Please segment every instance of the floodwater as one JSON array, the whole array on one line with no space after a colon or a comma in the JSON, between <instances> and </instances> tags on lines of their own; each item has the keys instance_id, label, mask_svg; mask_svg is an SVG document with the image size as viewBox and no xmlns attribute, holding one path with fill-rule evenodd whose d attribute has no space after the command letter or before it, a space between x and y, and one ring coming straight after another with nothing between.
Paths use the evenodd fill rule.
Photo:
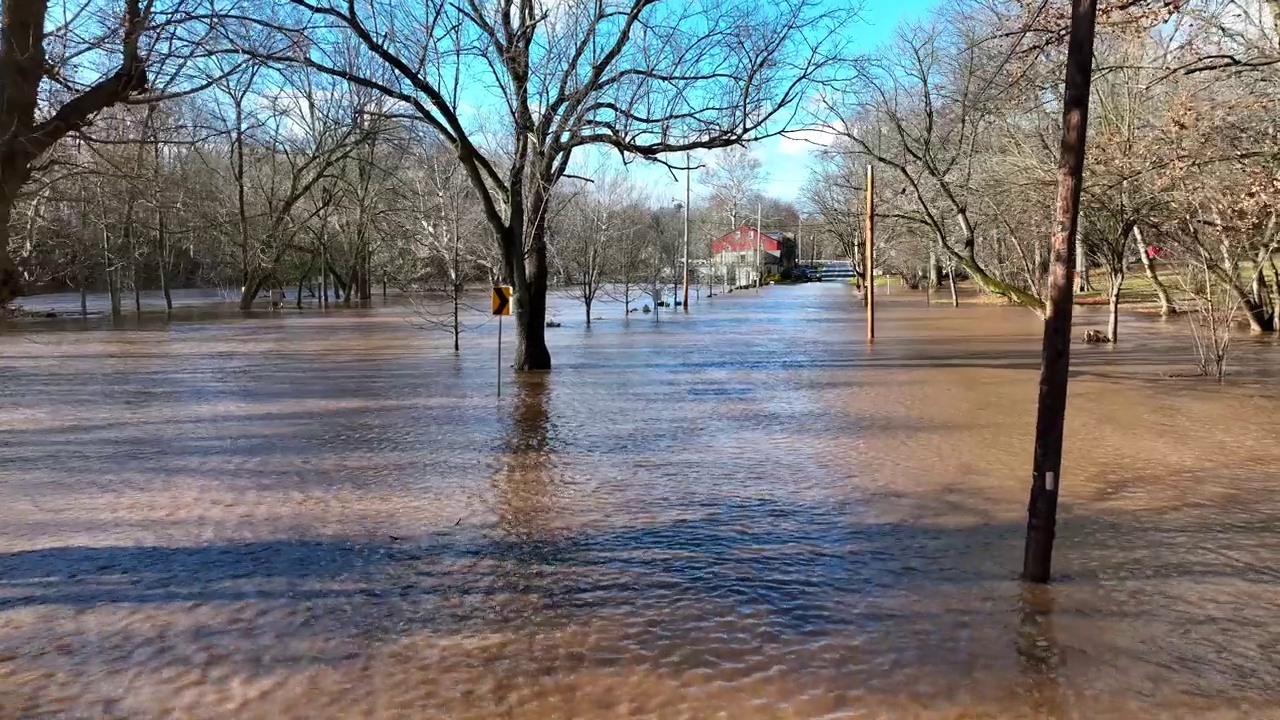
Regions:
<instances>
[{"instance_id":1,"label":"floodwater","mask_svg":"<svg viewBox=\"0 0 1280 720\"><path fill-rule=\"evenodd\" d=\"M876 345L863 342L862 310L844 285L804 285L700 299L690 315L623 316L613 305L590 331L566 300L554 312L566 325L548 332L557 369L521 379L495 369L496 326L475 328L456 357L446 335L415 328L396 307L135 323L131 329L30 324L4 328L0 356L0 718L827 718L1280 718L1280 445L1274 432L1280 351L1271 341L1239 340L1235 377L1225 385L1168 376L1191 367L1180 323L1126 318L1122 348L1075 348L1054 584L1038 588L1019 584L1037 375L1039 322L1023 309L924 305L920 296L895 292L881 305Z\"/></svg>"}]
</instances>

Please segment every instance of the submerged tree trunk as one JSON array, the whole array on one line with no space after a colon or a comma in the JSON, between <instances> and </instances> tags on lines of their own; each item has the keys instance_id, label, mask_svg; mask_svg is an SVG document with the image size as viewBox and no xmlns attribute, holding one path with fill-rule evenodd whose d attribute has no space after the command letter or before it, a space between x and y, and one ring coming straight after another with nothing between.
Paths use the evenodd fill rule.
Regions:
<instances>
[{"instance_id":1,"label":"submerged tree trunk","mask_svg":"<svg viewBox=\"0 0 1280 720\"><path fill-rule=\"evenodd\" d=\"M1139 254L1146 276L1157 296L1160 306L1160 312L1162 316L1168 316L1173 314L1175 310L1168 291L1157 271L1154 260L1150 257L1140 228L1135 227L1133 231Z\"/></svg>"},{"instance_id":2,"label":"submerged tree trunk","mask_svg":"<svg viewBox=\"0 0 1280 720\"><path fill-rule=\"evenodd\" d=\"M302 298L304 285L308 277L314 266L312 261L299 276L298 281L295 306L300 311L302 308Z\"/></svg>"},{"instance_id":3,"label":"submerged tree trunk","mask_svg":"<svg viewBox=\"0 0 1280 720\"><path fill-rule=\"evenodd\" d=\"M82 317L87 317L87 289L83 284L79 287L80 301L80 310Z\"/></svg>"},{"instance_id":4,"label":"submerged tree trunk","mask_svg":"<svg viewBox=\"0 0 1280 720\"><path fill-rule=\"evenodd\" d=\"M516 268L514 288L517 300L517 344L514 367L518 371L539 371L551 369L551 357L545 341L546 306L549 270L547 260L545 205L540 192L535 190L529 204L530 215L534 219L531 225L528 259L523 268ZM521 240L518 228L512 241L519 244Z\"/></svg>"},{"instance_id":5,"label":"submerged tree trunk","mask_svg":"<svg viewBox=\"0 0 1280 720\"><path fill-rule=\"evenodd\" d=\"M1268 264L1270 265L1272 272L1273 311L1277 319L1273 322L1276 333L1280 335L1280 269L1278 269L1273 256L1268 258ZM1280 22L1279 17L1276 22Z\"/></svg>"},{"instance_id":6,"label":"submerged tree trunk","mask_svg":"<svg viewBox=\"0 0 1280 720\"><path fill-rule=\"evenodd\" d=\"M1118 314L1122 287L1125 276L1124 267L1113 269L1111 274L1109 298L1109 314L1107 335L1110 343L1118 343Z\"/></svg>"},{"instance_id":7,"label":"submerged tree trunk","mask_svg":"<svg viewBox=\"0 0 1280 720\"><path fill-rule=\"evenodd\" d=\"M239 310L250 310L265 281L265 277L255 274L249 277L248 281L243 290L239 305Z\"/></svg>"},{"instance_id":8,"label":"submerged tree trunk","mask_svg":"<svg viewBox=\"0 0 1280 720\"><path fill-rule=\"evenodd\" d=\"M327 251L322 246L321 251L321 265L320 269L321 275L321 293L319 301L322 309L327 309L329 302L329 275L328 268Z\"/></svg>"},{"instance_id":9,"label":"submerged tree trunk","mask_svg":"<svg viewBox=\"0 0 1280 720\"><path fill-rule=\"evenodd\" d=\"M112 262L109 233L104 222L102 233L102 244L105 275L109 297L111 314L114 319L122 315L120 292L117 274L117 270L113 267Z\"/></svg>"},{"instance_id":10,"label":"submerged tree trunk","mask_svg":"<svg viewBox=\"0 0 1280 720\"><path fill-rule=\"evenodd\" d=\"M1252 333L1258 334L1274 331L1276 327L1275 318L1264 305L1258 303L1246 293L1239 293L1237 288L1238 295L1242 295L1242 304Z\"/></svg>"},{"instance_id":11,"label":"submerged tree trunk","mask_svg":"<svg viewBox=\"0 0 1280 720\"><path fill-rule=\"evenodd\" d=\"M460 352L460 335L461 331L460 314L460 300L461 284L455 280L453 285L452 302L452 325L453 347L455 352Z\"/></svg>"},{"instance_id":12,"label":"submerged tree trunk","mask_svg":"<svg viewBox=\"0 0 1280 720\"><path fill-rule=\"evenodd\" d=\"M351 290L350 283L341 276L330 263L325 264L333 281L333 293L335 301L342 300L349 295Z\"/></svg>"},{"instance_id":13,"label":"submerged tree trunk","mask_svg":"<svg viewBox=\"0 0 1280 720\"><path fill-rule=\"evenodd\" d=\"M1078 233L1075 241L1076 247L1075 259L1076 263L1075 273L1076 293L1090 292L1094 290L1089 277L1089 266L1086 251L1083 240Z\"/></svg>"},{"instance_id":14,"label":"submerged tree trunk","mask_svg":"<svg viewBox=\"0 0 1280 720\"><path fill-rule=\"evenodd\" d=\"M167 230L166 216L162 199L161 161L160 142L155 142L153 153L153 188L155 205L157 250L158 259L157 266L158 277L165 302L167 312L172 312L173 304L168 275L172 259Z\"/></svg>"},{"instance_id":15,"label":"submerged tree trunk","mask_svg":"<svg viewBox=\"0 0 1280 720\"><path fill-rule=\"evenodd\" d=\"M163 261L159 270L159 278L167 312L173 310L173 303L170 285L169 284L166 270Z\"/></svg>"},{"instance_id":16,"label":"submerged tree trunk","mask_svg":"<svg viewBox=\"0 0 1280 720\"><path fill-rule=\"evenodd\" d=\"M359 292L360 282L361 284L359 262L357 261L351 269L345 283L343 283L343 289L342 300L344 307L350 307Z\"/></svg>"},{"instance_id":17,"label":"submerged tree trunk","mask_svg":"<svg viewBox=\"0 0 1280 720\"><path fill-rule=\"evenodd\" d=\"M1222 284L1240 304L1250 327L1250 331L1256 334L1273 331L1276 326L1275 317L1264 304L1258 303L1248 290L1241 286L1239 279L1219 265L1215 264L1210 264L1209 268L1213 279Z\"/></svg>"},{"instance_id":18,"label":"submerged tree trunk","mask_svg":"<svg viewBox=\"0 0 1280 720\"><path fill-rule=\"evenodd\" d=\"M954 273L954 265L948 267L947 273L949 286L953 308L958 308L958 296Z\"/></svg>"},{"instance_id":19,"label":"submerged tree trunk","mask_svg":"<svg viewBox=\"0 0 1280 720\"><path fill-rule=\"evenodd\" d=\"M592 299L584 294L584 298L583 296L587 327L591 327L591 311Z\"/></svg>"},{"instance_id":20,"label":"submerged tree trunk","mask_svg":"<svg viewBox=\"0 0 1280 720\"><path fill-rule=\"evenodd\" d=\"M7 307L10 302L20 296L23 292L20 274L16 264L8 252L9 236L9 222L12 210L13 198L4 189L0 187L0 314Z\"/></svg>"}]
</instances>

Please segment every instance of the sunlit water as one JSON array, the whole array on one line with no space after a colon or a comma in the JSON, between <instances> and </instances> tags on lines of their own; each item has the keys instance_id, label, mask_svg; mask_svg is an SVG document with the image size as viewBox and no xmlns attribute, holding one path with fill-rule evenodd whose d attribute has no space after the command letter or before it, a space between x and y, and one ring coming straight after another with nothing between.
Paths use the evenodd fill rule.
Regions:
<instances>
[{"instance_id":1,"label":"sunlit water","mask_svg":"<svg viewBox=\"0 0 1280 720\"><path fill-rule=\"evenodd\" d=\"M456 357L447 336L413 327L401 309L261 313L249 318L180 314L174 323L10 325L0 343L0 718L447 718L1274 717L1280 702L1280 441L1274 433L1280 349L1266 341L1238 341L1237 376L1225 386L1168 375L1191 369L1181 323L1127 318L1122 348L1075 347L1054 585L1027 589L1019 581L1038 363L1038 321L1024 309L926 306L919 295L892 294L881 308L878 342L865 346L861 309L846 287L814 284L700 299L690 315L623 316L613 304L590 331L567 301L554 312L566 326L548 331L557 369L521 379L503 370L503 398L495 398L495 324L468 332Z\"/></svg>"}]
</instances>

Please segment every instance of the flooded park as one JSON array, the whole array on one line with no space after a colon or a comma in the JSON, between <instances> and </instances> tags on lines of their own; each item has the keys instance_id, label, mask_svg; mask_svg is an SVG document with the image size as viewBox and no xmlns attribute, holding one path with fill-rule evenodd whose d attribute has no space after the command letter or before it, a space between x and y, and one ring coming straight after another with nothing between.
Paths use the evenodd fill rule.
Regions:
<instances>
[{"instance_id":1,"label":"flooded park","mask_svg":"<svg viewBox=\"0 0 1280 720\"><path fill-rule=\"evenodd\" d=\"M574 303L553 299L552 373L497 372L495 323L465 333L457 355L449 335L416 328L402 307L243 314L179 307L172 322L62 321L8 325L0 339L0 717L27 718L1014 718L1265 717L1280 705L1280 461L1273 420L1280 395L1280 357L1272 339L1239 338L1226 384L1195 378L1183 322L1128 315L1122 344L1074 348L1054 583L1034 587L1020 582L1042 324L1029 310L968 304L926 307L922 294L893 291L879 306L876 344L863 340L863 309L847 285L809 284L699 299L689 314L630 315L608 304L590 329ZM1106 321L1095 308L1079 308L1076 330Z\"/></svg>"}]
</instances>

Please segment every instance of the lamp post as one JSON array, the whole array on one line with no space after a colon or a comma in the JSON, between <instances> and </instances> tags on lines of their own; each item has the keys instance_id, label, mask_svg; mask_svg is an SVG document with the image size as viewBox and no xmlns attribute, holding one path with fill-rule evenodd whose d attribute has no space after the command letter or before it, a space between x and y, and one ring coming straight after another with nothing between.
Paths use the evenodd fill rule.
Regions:
<instances>
[{"instance_id":1,"label":"lamp post","mask_svg":"<svg viewBox=\"0 0 1280 720\"><path fill-rule=\"evenodd\" d=\"M762 281L762 274L761 251L762 241L761 237L762 233L761 228L762 221L761 217L762 205L759 201L757 204L757 221L755 231L756 247L755 251L756 281L756 292L759 292Z\"/></svg>"},{"instance_id":2,"label":"lamp post","mask_svg":"<svg viewBox=\"0 0 1280 720\"><path fill-rule=\"evenodd\" d=\"M691 157L686 151L686 190L684 203L683 232L683 305L686 314L689 310L689 228L691 185Z\"/></svg>"}]
</instances>

